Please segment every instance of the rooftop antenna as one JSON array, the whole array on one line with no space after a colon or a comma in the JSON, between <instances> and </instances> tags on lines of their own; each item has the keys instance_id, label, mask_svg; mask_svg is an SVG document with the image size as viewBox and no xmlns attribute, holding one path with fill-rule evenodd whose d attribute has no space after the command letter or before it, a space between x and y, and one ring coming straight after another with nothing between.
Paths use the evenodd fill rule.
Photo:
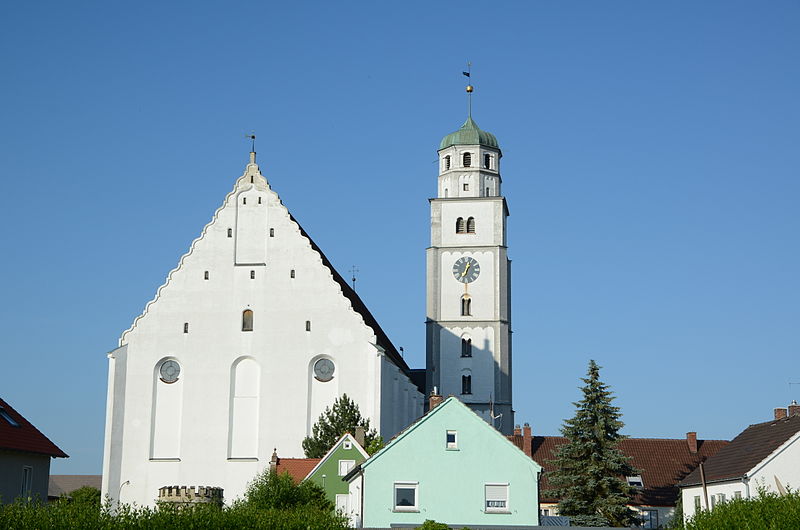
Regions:
<instances>
[{"instance_id":1,"label":"rooftop antenna","mask_svg":"<svg viewBox=\"0 0 800 530\"><path fill-rule=\"evenodd\" d=\"M472 100L471 98L473 93L474 89L473 85L469 84L466 87L466 91L468 95L468 115L471 119ZM467 61L467 70L462 72L463 75L468 78L471 84L471 62Z\"/></svg>"},{"instance_id":2,"label":"rooftop antenna","mask_svg":"<svg viewBox=\"0 0 800 530\"><path fill-rule=\"evenodd\" d=\"M359 270L355 265L353 265L350 271L352 278L351 276L352 286L353 290L355 291L356 278L356 274L360 271Z\"/></svg>"}]
</instances>

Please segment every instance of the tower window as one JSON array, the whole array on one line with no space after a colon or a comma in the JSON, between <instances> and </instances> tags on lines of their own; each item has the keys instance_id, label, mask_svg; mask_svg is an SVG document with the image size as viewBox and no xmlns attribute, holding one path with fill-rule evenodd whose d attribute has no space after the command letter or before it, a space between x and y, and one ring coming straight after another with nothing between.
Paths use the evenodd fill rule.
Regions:
<instances>
[{"instance_id":1,"label":"tower window","mask_svg":"<svg viewBox=\"0 0 800 530\"><path fill-rule=\"evenodd\" d=\"M485 196L489 197L488 196L490 195L490 188L488 187L486 187L485 192Z\"/></svg>"},{"instance_id":2,"label":"tower window","mask_svg":"<svg viewBox=\"0 0 800 530\"><path fill-rule=\"evenodd\" d=\"M188 334L189 330L189 323L187 322L188 323L184 323L183 329L183 333L186 334Z\"/></svg>"},{"instance_id":3,"label":"tower window","mask_svg":"<svg viewBox=\"0 0 800 530\"><path fill-rule=\"evenodd\" d=\"M242 318L242 331L253 331L253 311L248 309L243 311Z\"/></svg>"},{"instance_id":4,"label":"tower window","mask_svg":"<svg viewBox=\"0 0 800 530\"><path fill-rule=\"evenodd\" d=\"M466 233L466 224L464 218L460 217L456 219L456 233Z\"/></svg>"},{"instance_id":5,"label":"tower window","mask_svg":"<svg viewBox=\"0 0 800 530\"><path fill-rule=\"evenodd\" d=\"M445 170L449 170L451 166L451 159L450 155L446 155L444 159L445 165Z\"/></svg>"},{"instance_id":6,"label":"tower window","mask_svg":"<svg viewBox=\"0 0 800 530\"><path fill-rule=\"evenodd\" d=\"M270 228L269 233L269 237L274 237L274 228Z\"/></svg>"},{"instance_id":7,"label":"tower window","mask_svg":"<svg viewBox=\"0 0 800 530\"><path fill-rule=\"evenodd\" d=\"M447 198L448 196L448 190L446 187L444 190L444 197Z\"/></svg>"},{"instance_id":8,"label":"tower window","mask_svg":"<svg viewBox=\"0 0 800 530\"><path fill-rule=\"evenodd\" d=\"M467 219L466 226L466 232L469 233L475 233L475 221L474 217L470 217Z\"/></svg>"},{"instance_id":9,"label":"tower window","mask_svg":"<svg viewBox=\"0 0 800 530\"><path fill-rule=\"evenodd\" d=\"M469 191L469 183L463 183L463 191Z\"/></svg>"},{"instance_id":10,"label":"tower window","mask_svg":"<svg viewBox=\"0 0 800 530\"><path fill-rule=\"evenodd\" d=\"M311 321L306 321L305 324L305 330L308 332L312 331L311 330Z\"/></svg>"},{"instance_id":11,"label":"tower window","mask_svg":"<svg viewBox=\"0 0 800 530\"><path fill-rule=\"evenodd\" d=\"M255 270L251 270L250 273L250 279L255 279Z\"/></svg>"},{"instance_id":12,"label":"tower window","mask_svg":"<svg viewBox=\"0 0 800 530\"><path fill-rule=\"evenodd\" d=\"M290 278L295 278L295 271L293 268L290 272Z\"/></svg>"},{"instance_id":13,"label":"tower window","mask_svg":"<svg viewBox=\"0 0 800 530\"><path fill-rule=\"evenodd\" d=\"M484 154L484 168L489 169L491 168L491 155L489 154Z\"/></svg>"},{"instance_id":14,"label":"tower window","mask_svg":"<svg viewBox=\"0 0 800 530\"><path fill-rule=\"evenodd\" d=\"M462 349L461 352L461 357L472 357L472 344L471 339L462 339L461 342Z\"/></svg>"},{"instance_id":15,"label":"tower window","mask_svg":"<svg viewBox=\"0 0 800 530\"><path fill-rule=\"evenodd\" d=\"M471 167L471 153L467 152L464 152L462 158L464 168L465 167Z\"/></svg>"},{"instance_id":16,"label":"tower window","mask_svg":"<svg viewBox=\"0 0 800 530\"><path fill-rule=\"evenodd\" d=\"M472 394L471 387L471 375L462 375L462 387L461 394L467 395Z\"/></svg>"},{"instance_id":17,"label":"tower window","mask_svg":"<svg viewBox=\"0 0 800 530\"><path fill-rule=\"evenodd\" d=\"M204 280L209 280L209 271L204 271Z\"/></svg>"},{"instance_id":18,"label":"tower window","mask_svg":"<svg viewBox=\"0 0 800 530\"><path fill-rule=\"evenodd\" d=\"M254 177L252 174L250 177L250 183L254 183Z\"/></svg>"},{"instance_id":19,"label":"tower window","mask_svg":"<svg viewBox=\"0 0 800 530\"><path fill-rule=\"evenodd\" d=\"M242 204L245 205L246 205L246 197L243 197L243 201Z\"/></svg>"},{"instance_id":20,"label":"tower window","mask_svg":"<svg viewBox=\"0 0 800 530\"><path fill-rule=\"evenodd\" d=\"M471 316L471 298L465 294L461 299L461 316Z\"/></svg>"},{"instance_id":21,"label":"tower window","mask_svg":"<svg viewBox=\"0 0 800 530\"><path fill-rule=\"evenodd\" d=\"M227 231L227 237L230 238L232 237L232 228L228 228Z\"/></svg>"},{"instance_id":22,"label":"tower window","mask_svg":"<svg viewBox=\"0 0 800 530\"><path fill-rule=\"evenodd\" d=\"M262 204L262 197L259 196L258 199L258 204Z\"/></svg>"}]
</instances>

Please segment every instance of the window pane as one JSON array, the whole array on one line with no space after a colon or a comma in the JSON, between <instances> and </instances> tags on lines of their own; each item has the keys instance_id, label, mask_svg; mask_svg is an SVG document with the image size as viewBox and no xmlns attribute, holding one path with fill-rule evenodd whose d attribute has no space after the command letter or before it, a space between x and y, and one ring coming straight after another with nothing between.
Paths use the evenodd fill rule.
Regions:
<instances>
[{"instance_id":1,"label":"window pane","mask_svg":"<svg viewBox=\"0 0 800 530\"><path fill-rule=\"evenodd\" d=\"M396 501L395 505L399 507L403 506L408 507L412 507L416 505L415 498L415 488L411 487L396 487L395 491L396 493Z\"/></svg>"},{"instance_id":2,"label":"window pane","mask_svg":"<svg viewBox=\"0 0 800 530\"><path fill-rule=\"evenodd\" d=\"M447 435L447 443L450 444L455 444L456 440L456 434L453 432L448 432Z\"/></svg>"}]
</instances>

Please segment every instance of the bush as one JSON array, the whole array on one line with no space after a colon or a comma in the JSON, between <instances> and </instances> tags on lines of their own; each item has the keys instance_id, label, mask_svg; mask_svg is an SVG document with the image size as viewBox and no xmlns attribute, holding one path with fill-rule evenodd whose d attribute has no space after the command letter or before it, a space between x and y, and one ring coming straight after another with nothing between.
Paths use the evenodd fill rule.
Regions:
<instances>
[{"instance_id":1,"label":"bush","mask_svg":"<svg viewBox=\"0 0 800 530\"><path fill-rule=\"evenodd\" d=\"M429 519L424 521L424 523L415 530L450 530L449 526L444 523L440 523Z\"/></svg>"},{"instance_id":2,"label":"bush","mask_svg":"<svg viewBox=\"0 0 800 530\"><path fill-rule=\"evenodd\" d=\"M71 502L93 506L99 509L101 505L101 491L95 487L85 486L73 491L69 495Z\"/></svg>"},{"instance_id":3,"label":"bush","mask_svg":"<svg viewBox=\"0 0 800 530\"><path fill-rule=\"evenodd\" d=\"M245 496L245 504L251 507L261 509L289 509L301 506L313 507L319 510L333 512L334 504L326 498L324 490L316 484L310 481L306 481L296 484L288 473L278 474L267 469L256 477L248 486Z\"/></svg>"},{"instance_id":4,"label":"bush","mask_svg":"<svg viewBox=\"0 0 800 530\"><path fill-rule=\"evenodd\" d=\"M686 523L685 528L689 530L748 529L781 529L800 528L800 492L791 492L782 496L772 493L762 492L760 496L750 499L736 499L719 504L712 511L703 511L697 514Z\"/></svg>"}]
</instances>

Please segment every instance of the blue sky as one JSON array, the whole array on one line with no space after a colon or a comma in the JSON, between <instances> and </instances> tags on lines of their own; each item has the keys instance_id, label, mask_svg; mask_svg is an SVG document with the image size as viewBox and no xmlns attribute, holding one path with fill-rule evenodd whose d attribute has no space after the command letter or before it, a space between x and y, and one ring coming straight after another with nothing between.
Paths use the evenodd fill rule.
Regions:
<instances>
[{"instance_id":1,"label":"blue sky","mask_svg":"<svg viewBox=\"0 0 800 530\"><path fill-rule=\"evenodd\" d=\"M615 392L630 436L679 437L694 429L700 438L731 438L748 424L769 420L773 408L800 398L800 319L799 240L800 4L790 1L439 2L6 3L0 10L0 162L3 232L0 393L72 457L53 464L54 473L100 473L108 352L153 295L219 205L248 160L245 133L256 130L259 164L284 202L342 273L357 265L359 293L412 366L424 366L425 249L429 242L428 201L436 192L436 147L466 117L463 64L473 62L474 119L498 137L503 153L504 192L509 202L509 254L513 262L514 400L518 422L530 422L536 434L557 434L563 419L571 416L590 357ZM385 263L404 273L387 279Z\"/></svg>"}]
</instances>

